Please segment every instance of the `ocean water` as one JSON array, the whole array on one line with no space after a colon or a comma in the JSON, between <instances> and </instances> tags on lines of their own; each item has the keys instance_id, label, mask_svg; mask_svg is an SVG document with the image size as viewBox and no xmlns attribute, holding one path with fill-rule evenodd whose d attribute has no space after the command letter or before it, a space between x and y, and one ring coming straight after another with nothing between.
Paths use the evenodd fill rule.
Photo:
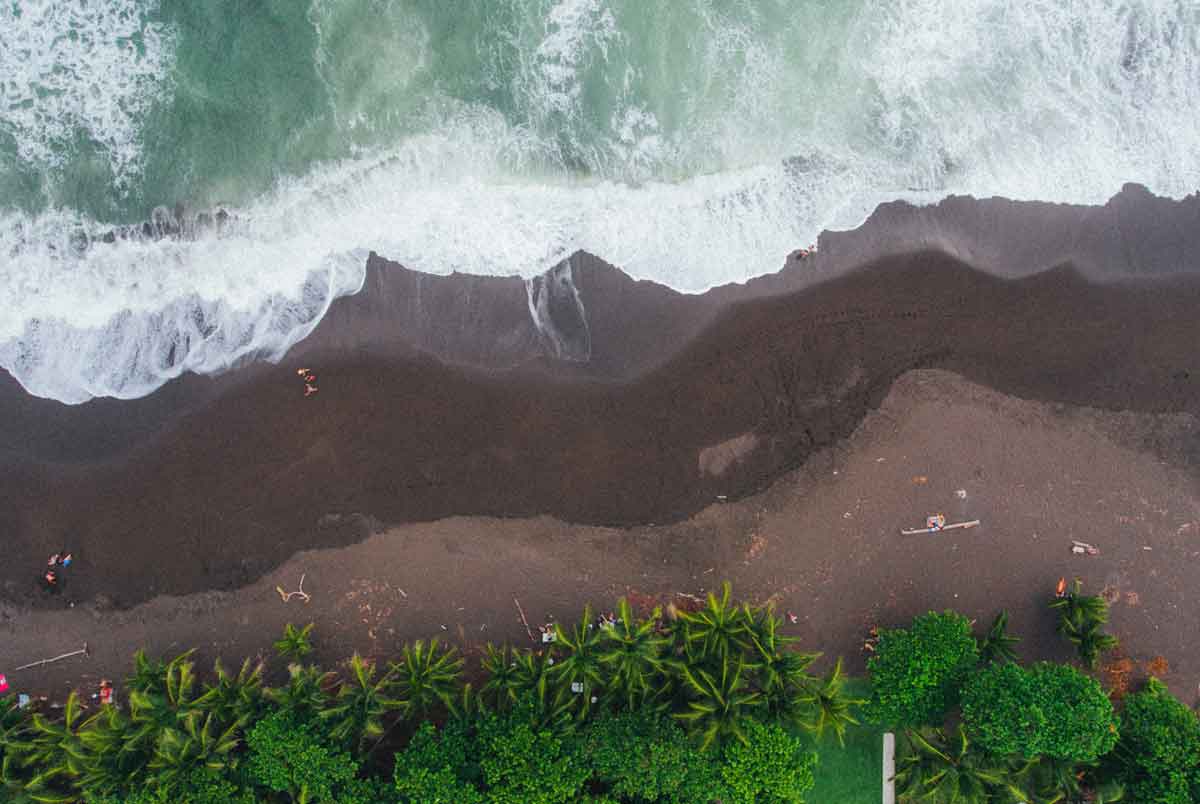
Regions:
<instances>
[{"instance_id":1,"label":"ocean water","mask_svg":"<svg viewBox=\"0 0 1200 804\"><path fill-rule=\"evenodd\" d=\"M422 271L532 275L582 247L633 273L689 292L779 269L785 254L812 241L821 229L854 226L882 200L932 201L952 193L1089 203L1102 203L1129 180L1176 198L1200 188L1200 5L1192 0L285 0L3 0L0 4L0 362L32 393L76 404L97 395L137 398L184 371L217 372L249 356L276 359L314 327L332 299L360 288L368 249ZM172 232L167 237L103 236L149 219ZM221 227L204 226L197 216L222 209L232 217Z\"/></svg>"}]
</instances>

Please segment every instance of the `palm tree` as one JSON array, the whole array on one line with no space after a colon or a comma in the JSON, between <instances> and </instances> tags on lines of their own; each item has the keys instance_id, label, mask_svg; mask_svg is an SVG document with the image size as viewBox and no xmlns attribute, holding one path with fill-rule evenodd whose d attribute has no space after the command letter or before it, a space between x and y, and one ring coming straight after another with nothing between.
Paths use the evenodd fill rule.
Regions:
<instances>
[{"instance_id":1,"label":"palm tree","mask_svg":"<svg viewBox=\"0 0 1200 804\"><path fill-rule=\"evenodd\" d=\"M219 724L234 724L239 728L243 728L261 713L263 706L262 678L264 666L261 661L252 666L248 657L243 662L236 676L229 675L218 658L214 665L215 683L207 685L205 693L195 700L195 706L214 715Z\"/></svg>"},{"instance_id":2,"label":"palm tree","mask_svg":"<svg viewBox=\"0 0 1200 804\"><path fill-rule=\"evenodd\" d=\"M160 691L164 681L167 664L160 656L149 660L143 648L134 653L134 673L126 679L126 686L132 692L143 692ZM193 652L189 651L175 659L183 660Z\"/></svg>"},{"instance_id":3,"label":"palm tree","mask_svg":"<svg viewBox=\"0 0 1200 804\"><path fill-rule=\"evenodd\" d=\"M663 690L660 683L665 669L663 655L670 641L657 632L657 622L661 616L661 608L656 608L648 620L636 620L626 597L618 600L618 611L616 622L601 629L603 651L600 660L609 671L608 696L630 711L636 710Z\"/></svg>"},{"instance_id":4,"label":"palm tree","mask_svg":"<svg viewBox=\"0 0 1200 804\"><path fill-rule=\"evenodd\" d=\"M79 786L90 794L101 796L116 796L133 788L141 778L152 756L153 747L140 744L137 738L139 726L116 706L103 706L83 724L80 730L80 737L88 756Z\"/></svg>"},{"instance_id":5,"label":"palm tree","mask_svg":"<svg viewBox=\"0 0 1200 804\"><path fill-rule=\"evenodd\" d=\"M698 666L694 668L684 663L678 663L678 672L691 697L687 704L688 710L674 716L684 722L701 741L701 750L706 750L716 741L723 741L732 737L744 743L747 739L743 727L743 720L760 702L759 693L749 689L745 679L746 669L744 660L740 656L735 659L728 658L721 660L714 673Z\"/></svg>"},{"instance_id":6,"label":"palm tree","mask_svg":"<svg viewBox=\"0 0 1200 804\"><path fill-rule=\"evenodd\" d=\"M391 663L390 667L398 696L403 702L404 715L408 719L419 719L431 711L436 704L440 703L448 709L453 708L461 683L463 662L453 647L440 652L438 639L434 638L427 645L422 639L403 647L401 661Z\"/></svg>"},{"instance_id":7,"label":"palm tree","mask_svg":"<svg viewBox=\"0 0 1200 804\"><path fill-rule=\"evenodd\" d=\"M804 690L799 697L801 701L811 707L812 714L802 725L818 739L822 738L827 728L833 730L840 746L844 747L845 731L849 725L858 725L859 721L853 715L853 707L863 704L865 700L849 697L845 690L846 679L842 670L842 658L839 657L833 669L822 679L814 679L804 685Z\"/></svg>"},{"instance_id":8,"label":"palm tree","mask_svg":"<svg viewBox=\"0 0 1200 804\"><path fill-rule=\"evenodd\" d=\"M1066 595L1053 601L1048 605L1059 612L1059 632L1065 636L1071 628L1080 630L1088 623L1105 624L1108 619L1108 605L1102 596L1082 596L1082 582L1076 578L1071 589Z\"/></svg>"},{"instance_id":9,"label":"palm tree","mask_svg":"<svg viewBox=\"0 0 1200 804\"><path fill-rule=\"evenodd\" d=\"M160 736L165 730L175 727L195 707L194 690L196 680L192 663L189 658L193 652L189 651L176 657L162 667L160 678L154 679L147 674L141 680L141 688L131 690L129 697L131 717L135 727L130 739L138 749L149 753L157 743ZM161 662L146 665L158 668Z\"/></svg>"},{"instance_id":10,"label":"palm tree","mask_svg":"<svg viewBox=\"0 0 1200 804\"><path fill-rule=\"evenodd\" d=\"M559 624L555 625L557 649L564 654L550 671L552 676L559 684L561 689L569 693L568 699L577 719L584 720L590 712L592 704L597 698L596 694L605 684L602 660L603 651L601 632L593 626L592 610L589 604L584 610L581 620L567 631Z\"/></svg>"},{"instance_id":11,"label":"palm tree","mask_svg":"<svg viewBox=\"0 0 1200 804\"><path fill-rule=\"evenodd\" d=\"M507 711L517 699L520 685L520 672L518 668L516 652L507 644L498 649L490 642L485 645L484 657L481 661L481 668L488 678L480 690L481 701L496 711Z\"/></svg>"},{"instance_id":12,"label":"palm tree","mask_svg":"<svg viewBox=\"0 0 1200 804\"><path fill-rule=\"evenodd\" d=\"M323 672L318 668L291 663L288 667L289 673L289 681L285 686L267 689L264 693L282 710L291 712L299 722L306 722L315 717L327 701L325 690L337 676L333 673Z\"/></svg>"},{"instance_id":13,"label":"palm tree","mask_svg":"<svg viewBox=\"0 0 1200 804\"><path fill-rule=\"evenodd\" d=\"M6 740L4 763L6 779L18 768L32 771L34 775L24 782L24 791L35 801L51 804L76 801L78 796L70 791L86 770L87 750L81 741L80 730L83 719L83 708L73 690L68 697L61 721L49 719L40 714L33 715L28 728Z\"/></svg>"},{"instance_id":14,"label":"palm tree","mask_svg":"<svg viewBox=\"0 0 1200 804\"><path fill-rule=\"evenodd\" d=\"M553 672L555 661L552 652L526 650L515 652L514 690L517 702L529 706L534 725L539 728L562 729L568 728L571 724L573 703L558 684Z\"/></svg>"},{"instance_id":15,"label":"palm tree","mask_svg":"<svg viewBox=\"0 0 1200 804\"><path fill-rule=\"evenodd\" d=\"M180 728L167 729L162 733L149 767L155 786L162 790L172 791L194 770L202 768L217 772L234 763L231 754L239 745L238 726L236 722L221 730L212 712L203 715L198 711L193 711L181 720Z\"/></svg>"},{"instance_id":16,"label":"palm tree","mask_svg":"<svg viewBox=\"0 0 1200 804\"><path fill-rule=\"evenodd\" d=\"M960 724L952 740L940 729L907 730L903 733L897 758L895 780L898 799L931 804L988 804L997 795L1006 794L1018 801L1024 801L1024 794L1013 782L1011 769L1006 763L971 748L964 730Z\"/></svg>"},{"instance_id":17,"label":"palm tree","mask_svg":"<svg viewBox=\"0 0 1200 804\"><path fill-rule=\"evenodd\" d=\"M1007 610L1001 610L996 616L986 635L980 642L980 663L985 664L996 662L1016 662L1017 658L1014 648L1020 639L1007 633L1008 614Z\"/></svg>"},{"instance_id":18,"label":"palm tree","mask_svg":"<svg viewBox=\"0 0 1200 804\"><path fill-rule=\"evenodd\" d=\"M750 641L747 611L731 603L731 584L725 581L722 585L722 593L719 599L711 592L707 596L706 606L695 613L681 613L681 617L686 625L688 646L697 660L719 663L748 645Z\"/></svg>"},{"instance_id":19,"label":"palm tree","mask_svg":"<svg viewBox=\"0 0 1200 804\"><path fill-rule=\"evenodd\" d=\"M1095 669L1099 662L1099 657L1101 653L1115 649L1119 643L1116 637L1102 631L1100 624L1093 622L1087 622L1080 630L1068 629L1066 633L1067 639L1075 645L1080 659L1091 669Z\"/></svg>"},{"instance_id":20,"label":"palm tree","mask_svg":"<svg viewBox=\"0 0 1200 804\"><path fill-rule=\"evenodd\" d=\"M765 709L772 718L784 722L800 722L803 718L798 693L807 689L814 680L808 672L809 666L819 657L820 653L803 653L789 649L797 640L783 636L779 632L782 622L769 607L754 614L747 609L746 616L751 625L748 630L751 635L754 663L752 667L756 671Z\"/></svg>"},{"instance_id":21,"label":"palm tree","mask_svg":"<svg viewBox=\"0 0 1200 804\"><path fill-rule=\"evenodd\" d=\"M310 637L314 624L311 622L302 628L298 629L291 623L286 624L284 630L282 638L274 642L274 648L279 656L291 662L299 662L305 659L313 650Z\"/></svg>"},{"instance_id":22,"label":"palm tree","mask_svg":"<svg viewBox=\"0 0 1200 804\"><path fill-rule=\"evenodd\" d=\"M1119 644L1116 638L1103 632L1102 627L1108 621L1108 605L1102 596L1083 596L1081 580L1076 579L1070 592L1064 596L1051 602L1049 607L1059 611L1058 632L1075 645L1080 658L1093 670L1097 664L1101 652L1113 649Z\"/></svg>"},{"instance_id":23,"label":"palm tree","mask_svg":"<svg viewBox=\"0 0 1200 804\"><path fill-rule=\"evenodd\" d=\"M385 673L377 679L375 665L355 653L349 661L350 677L342 682L336 696L319 714L319 718L327 723L332 738L356 749L369 740L377 740L385 734L383 720L389 712L403 708L404 702L392 696L393 681L391 672Z\"/></svg>"}]
</instances>

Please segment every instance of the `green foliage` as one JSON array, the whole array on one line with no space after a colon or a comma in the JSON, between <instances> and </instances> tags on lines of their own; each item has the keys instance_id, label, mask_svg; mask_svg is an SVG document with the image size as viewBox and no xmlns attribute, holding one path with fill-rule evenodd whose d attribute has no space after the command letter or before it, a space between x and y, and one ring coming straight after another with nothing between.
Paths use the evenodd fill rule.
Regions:
<instances>
[{"instance_id":1,"label":"green foliage","mask_svg":"<svg viewBox=\"0 0 1200 804\"><path fill-rule=\"evenodd\" d=\"M726 656L714 672L698 667L693 668L684 663L679 665L679 671L690 697L687 703L688 710L675 715L699 738L701 750L707 750L716 742L722 743L731 738L743 742L747 740L744 728L745 720L760 702L760 694L749 687L745 663L740 656L735 660Z\"/></svg>"},{"instance_id":2,"label":"green foliage","mask_svg":"<svg viewBox=\"0 0 1200 804\"><path fill-rule=\"evenodd\" d=\"M1102 630L1108 619L1108 603L1100 596L1083 596L1081 580L1076 579L1071 589L1065 596L1052 601L1049 607L1059 612L1058 632L1075 646L1080 659L1091 669L1095 669L1101 653L1118 647L1118 640Z\"/></svg>"},{"instance_id":3,"label":"green foliage","mask_svg":"<svg viewBox=\"0 0 1200 804\"><path fill-rule=\"evenodd\" d=\"M608 674L607 696L609 701L631 711L655 699L662 701L662 677L664 673L664 655L668 646L668 640L657 632L657 622L661 616L661 610L656 608L649 619L637 620L633 615L632 609L625 597L618 601L618 609L615 623L602 629L602 652L600 660Z\"/></svg>"},{"instance_id":4,"label":"green foliage","mask_svg":"<svg viewBox=\"0 0 1200 804\"><path fill-rule=\"evenodd\" d=\"M549 729L532 725L527 707L519 706L509 714L484 716L478 723L479 762L487 792L486 800L495 804L553 804L570 801L579 793L589 774L586 762L575 742Z\"/></svg>"},{"instance_id":5,"label":"green foliage","mask_svg":"<svg viewBox=\"0 0 1200 804\"><path fill-rule=\"evenodd\" d=\"M468 778L470 762L469 755L469 741L463 724L453 722L439 730L426 721L416 732L404 751L396 756L394 775L395 789L404 800L416 804L483 804L485 799Z\"/></svg>"},{"instance_id":6,"label":"green foliage","mask_svg":"<svg viewBox=\"0 0 1200 804\"><path fill-rule=\"evenodd\" d=\"M311 623L299 629L291 623L285 625L282 638L274 642L274 649L280 657L290 662L301 662L312 653L311 634L315 624Z\"/></svg>"},{"instance_id":7,"label":"green foliage","mask_svg":"<svg viewBox=\"0 0 1200 804\"><path fill-rule=\"evenodd\" d=\"M577 719L585 719L589 714L603 689L605 676L602 660L603 652L601 632L593 626L592 609L587 605L579 622L567 630L559 624L555 624L556 650L561 655L550 671L571 711Z\"/></svg>"},{"instance_id":8,"label":"green foliage","mask_svg":"<svg viewBox=\"0 0 1200 804\"><path fill-rule=\"evenodd\" d=\"M868 663L873 693L867 708L868 716L874 721L890 727L912 727L940 722L947 711L957 703L960 684L978 662L978 648L968 620L955 612L947 611L943 613L931 612L916 618L910 629L880 629L876 653Z\"/></svg>"},{"instance_id":9,"label":"green foliage","mask_svg":"<svg viewBox=\"0 0 1200 804\"><path fill-rule=\"evenodd\" d=\"M842 661L840 657L831 671L824 678L810 680L805 686L799 697L800 702L810 704L812 713L809 719L802 721L801 725L809 731L818 739L823 737L827 729L832 729L837 738L839 745L844 747L846 729L851 725L858 725L859 721L853 716L853 709L865 702L861 699L855 698L846 693L846 678L842 671Z\"/></svg>"},{"instance_id":10,"label":"green foliage","mask_svg":"<svg viewBox=\"0 0 1200 804\"><path fill-rule=\"evenodd\" d=\"M746 726L747 742L733 742L726 747L721 772L728 794L722 799L730 804L785 804L802 804L805 795L814 785L814 770L817 760L816 754L805 750L802 743L778 726L749 721Z\"/></svg>"},{"instance_id":11,"label":"green foliage","mask_svg":"<svg viewBox=\"0 0 1200 804\"><path fill-rule=\"evenodd\" d=\"M349 678L343 679L335 699L324 707L318 716L326 723L330 736L347 747L355 749L365 747L366 743L379 741L385 733L383 721L388 713L399 710L404 702L392 696L393 686L391 673L386 673L377 678L375 666L355 653L349 663Z\"/></svg>"},{"instance_id":12,"label":"green foliage","mask_svg":"<svg viewBox=\"0 0 1200 804\"><path fill-rule=\"evenodd\" d=\"M1014 771L1009 762L978 750L970 744L965 730L961 726L950 736L940 729L930 728L907 730L898 736L895 780L897 796L900 800L930 804L989 804L994 801L1024 801L1022 792L1014 786Z\"/></svg>"},{"instance_id":13,"label":"green foliage","mask_svg":"<svg viewBox=\"0 0 1200 804\"><path fill-rule=\"evenodd\" d=\"M1015 646L1020 642L1019 638L1011 635L1007 632L1008 612L1002 609L995 617L987 633L979 644L979 655L981 663L1004 662L1017 662Z\"/></svg>"},{"instance_id":14,"label":"green foliage","mask_svg":"<svg viewBox=\"0 0 1200 804\"><path fill-rule=\"evenodd\" d=\"M1130 799L1141 804L1186 804L1200 800L1200 722L1194 712L1171 695L1163 683L1152 677L1143 691L1127 696L1121 719L1120 738L1113 755L1117 778L1124 782Z\"/></svg>"},{"instance_id":15,"label":"green foliage","mask_svg":"<svg viewBox=\"0 0 1200 804\"><path fill-rule=\"evenodd\" d=\"M1029 759L1041 757L1082 762L1094 760L1111 749L1117 738L1116 718L1110 701L1096 681L1070 666L1040 663L1027 670L1012 664L989 665L976 673L965 683L962 699L963 720L972 736L982 748L998 756L1017 755Z\"/></svg>"},{"instance_id":16,"label":"green foliage","mask_svg":"<svg viewBox=\"0 0 1200 804\"><path fill-rule=\"evenodd\" d=\"M256 804L261 800L251 792L223 774L202 770L190 772L174 790L142 785L121 794L86 796L86 804Z\"/></svg>"},{"instance_id":17,"label":"green foliage","mask_svg":"<svg viewBox=\"0 0 1200 804\"><path fill-rule=\"evenodd\" d=\"M249 752L246 764L246 776L253 783L269 791L289 794L294 800L330 801L351 784L358 774L358 764L349 753L339 749L312 724L298 721L288 712L280 711L259 720L246 736Z\"/></svg>"},{"instance_id":18,"label":"green foliage","mask_svg":"<svg viewBox=\"0 0 1200 804\"><path fill-rule=\"evenodd\" d=\"M594 779L608 786L613 797L636 801L655 801L667 803L692 804L725 797L723 778L714 754L697 752L681 729L669 719L647 710L599 716L580 736L583 754L588 761Z\"/></svg>"},{"instance_id":19,"label":"green foliage","mask_svg":"<svg viewBox=\"0 0 1200 804\"><path fill-rule=\"evenodd\" d=\"M439 704L448 709L453 708L460 693L463 662L453 648L441 650L436 637L426 644L422 639L403 647L400 661L391 664L391 672L395 682L395 688L406 718L417 719L426 716Z\"/></svg>"},{"instance_id":20,"label":"green foliage","mask_svg":"<svg viewBox=\"0 0 1200 804\"><path fill-rule=\"evenodd\" d=\"M750 637L748 630L749 619L744 609L732 603L731 584L723 582L721 598L716 597L712 592L708 594L705 607L694 613L681 614L682 621L686 626L686 638L690 657L699 661L708 660L719 663L733 655L740 654L742 648L748 646Z\"/></svg>"}]
</instances>

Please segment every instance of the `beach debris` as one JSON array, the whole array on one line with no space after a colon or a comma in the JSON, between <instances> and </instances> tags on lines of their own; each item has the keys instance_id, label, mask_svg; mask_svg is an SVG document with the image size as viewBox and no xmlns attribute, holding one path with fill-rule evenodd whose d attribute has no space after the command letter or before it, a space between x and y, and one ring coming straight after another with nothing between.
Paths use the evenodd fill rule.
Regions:
<instances>
[{"instance_id":1,"label":"beach debris","mask_svg":"<svg viewBox=\"0 0 1200 804\"><path fill-rule=\"evenodd\" d=\"M979 519L947 524L944 513L927 516L925 528L903 529L899 532L903 535L916 535L936 533L945 530L974 528L982 523Z\"/></svg>"},{"instance_id":2,"label":"beach debris","mask_svg":"<svg viewBox=\"0 0 1200 804\"><path fill-rule=\"evenodd\" d=\"M50 658L38 660L15 668L15 672L57 662L72 657L82 655L89 655L89 649L86 641L81 649L69 652Z\"/></svg>"},{"instance_id":3,"label":"beach debris","mask_svg":"<svg viewBox=\"0 0 1200 804\"><path fill-rule=\"evenodd\" d=\"M799 619L798 616L789 610L785 613L788 620L791 624L797 624Z\"/></svg>"},{"instance_id":4,"label":"beach debris","mask_svg":"<svg viewBox=\"0 0 1200 804\"><path fill-rule=\"evenodd\" d=\"M1071 540L1071 553L1078 555L1086 554L1090 556L1094 556L1099 555L1100 551L1097 547L1087 543L1075 540Z\"/></svg>"},{"instance_id":5,"label":"beach debris","mask_svg":"<svg viewBox=\"0 0 1200 804\"><path fill-rule=\"evenodd\" d=\"M679 592L674 592L676 596L691 600L697 603L703 604L705 601L701 598L695 595L687 593Z\"/></svg>"},{"instance_id":6,"label":"beach debris","mask_svg":"<svg viewBox=\"0 0 1200 804\"><path fill-rule=\"evenodd\" d=\"M717 495L716 498L719 502L725 502L727 499L727 495Z\"/></svg>"},{"instance_id":7,"label":"beach debris","mask_svg":"<svg viewBox=\"0 0 1200 804\"><path fill-rule=\"evenodd\" d=\"M1056 585L1055 592L1055 597L1060 599L1066 597L1067 583L1065 577L1060 577Z\"/></svg>"},{"instance_id":8,"label":"beach debris","mask_svg":"<svg viewBox=\"0 0 1200 804\"><path fill-rule=\"evenodd\" d=\"M928 477L923 475L916 475L912 477L912 483L915 485L926 485L928 482Z\"/></svg>"},{"instance_id":9,"label":"beach debris","mask_svg":"<svg viewBox=\"0 0 1200 804\"><path fill-rule=\"evenodd\" d=\"M292 592L286 592L280 585L275 587L277 591L284 603L289 602L292 597L299 596L306 603L310 602L311 596L303 590L303 585L306 575L302 572L299 583L298 591Z\"/></svg>"},{"instance_id":10,"label":"beach debris","mask_svg":"<svg viewBox=\"0 0 1200 804\"><path fill-rule=\"evenodd\" d=\"M868 635L863 644L863 651L874 653L879 639L878 626L871 626L868 631Z\"/></svg>"},{"instance_id":11,"label":"beach debris","mask_svg":"<svg viewBox=\"0 0 1200 804\"><path fill-rule=\"evenodd\" d=\"M515 596L513 599L520 616L521 621L524 626L528 636L531 642L535 640L532 634L532 632L525 614L518 599Z\"/></svg>"},{"instance_id":12,"label":"beach debris","mask_svg":"<svg viewBox=\"0 0 1200 804\"><path fill-rule=\"evenodd\" d=\"M1153 548L1150 546L1143 546L1142 549L1144 551L1152 551Z\"/></svg>"},{"instance_id":13,"label":"beach debris","mask_svg":"<svg viewBox=\"0 0 1200 804\"><path fill-rule=\"evenodd\" d=\"M959 499L967 499L967 491L964 489L959 489L955 491L955 496Z\"/></svg>"}]
</instances>

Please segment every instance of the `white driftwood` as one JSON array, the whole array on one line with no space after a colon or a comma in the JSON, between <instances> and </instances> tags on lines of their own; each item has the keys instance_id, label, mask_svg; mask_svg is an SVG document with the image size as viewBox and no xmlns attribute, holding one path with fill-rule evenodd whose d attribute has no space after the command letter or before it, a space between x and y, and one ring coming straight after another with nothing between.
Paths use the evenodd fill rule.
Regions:
<instances>
[{"instance_id":1,"label":"white driftwood","mask_svg":"<svg viewBox=\"0 0 1200 804\"><path fill-rule=\"evenodd\" d=\"M981 520L972 520L964 522L948 524L938 528L903 529L899 530L902 535L913 535L930 534L953 529L968 529L981 525Z\"/></svg>"},{"instance_id":2,"label":"white driftwood","mask_svg":"<svg viewBox=\"0 0 1200 804\"><path fill-rule=\"evenodd\" d=\"M52 658L44 659L29 663L15 668L14 672L53 663L68 658L79 655L88 655L88 646L86 641L82 649L62 654Z\"/></svg>"}]
</instances>

